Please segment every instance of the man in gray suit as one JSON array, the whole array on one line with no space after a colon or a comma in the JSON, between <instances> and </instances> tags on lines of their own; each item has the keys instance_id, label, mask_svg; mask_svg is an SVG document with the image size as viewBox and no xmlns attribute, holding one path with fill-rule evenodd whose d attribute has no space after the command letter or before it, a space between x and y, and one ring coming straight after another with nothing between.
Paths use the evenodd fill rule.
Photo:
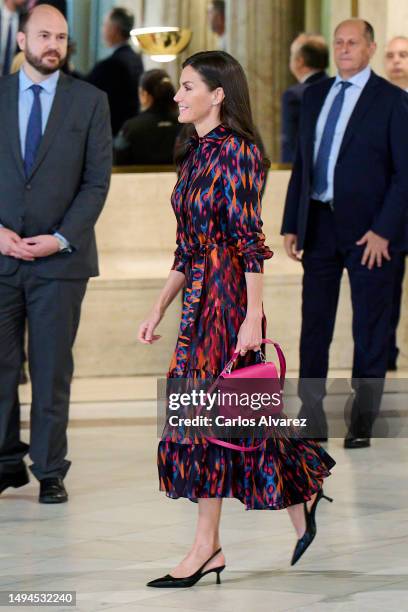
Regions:
<instances>
[{"instance_id":1,"label":"man in gray suit","mask_svg":"<svg viewBox=\"0 0 408 612\"><path fill-rule=\"evenodd\" d=\"M60 70L66 56L68 39L67 22L58 10L48 5L40 5L32 10L17 39L25 54L25 62L20 72L0 80L0 180L1 188L0 211L0 493L8 487L20 487L29 481L23 457L29 451L33 464L29 467L40 483L40 503L61 503L69 498L62 482L71 464L67 459L67 430L70 388L73 371L72 349L80 318L80 310L89 277L99 275L94 227L106 199L111 173L111 137L109 109L106 95L90 85L65 75ZM29 361L32 387L30 446L20 441L18 386L23 350L23 333L28 321Z\"/></svg>"}]
</instances>

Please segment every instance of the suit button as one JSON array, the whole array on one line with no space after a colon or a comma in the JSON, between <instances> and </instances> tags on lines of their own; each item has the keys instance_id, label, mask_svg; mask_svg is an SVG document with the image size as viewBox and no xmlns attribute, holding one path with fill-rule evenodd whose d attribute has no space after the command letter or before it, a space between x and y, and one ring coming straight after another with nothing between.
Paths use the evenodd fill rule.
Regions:
<instances>
[{"instance_id":1,"label":"suit button","mask_svg":"<svg viewBox=\"0 0 408 612\"><path fill-rule=\"evenodd\" d=\"M24 215L20 215L22 216L19 216L19 220L22 222L23 222L25 218Z\"/></svg>"},{"instance_id":2,"label":"suit button","mask_svg":"<svg viewBox=\"0 0 408 612\"><path fill-rule=\"evenodd\" d=\"M31 190L32 188L31 184L26 184L26 190Z\"/></svg>"}]
</instances>

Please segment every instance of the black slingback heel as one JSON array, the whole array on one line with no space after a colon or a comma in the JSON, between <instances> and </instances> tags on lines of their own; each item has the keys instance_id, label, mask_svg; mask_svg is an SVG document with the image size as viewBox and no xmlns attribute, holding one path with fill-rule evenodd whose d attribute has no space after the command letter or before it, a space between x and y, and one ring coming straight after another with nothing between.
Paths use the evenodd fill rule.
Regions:
<instances>
[{"instance_id":1,"label":"black slingback heel","mask_svg":"<svg viewBox=\"0 0 408 612\"><path fill-rule=\"evenodd\" d=\"M309 511L308 511L306 501L303 505L306 523L306 530L303 536L297 542L293 554L291 562L292 566L298 561L310 545L315 537L317 530L315 516L317 506L319 501L323 498L333 503L333 499L325 495L322 489L320 489L317 494L315 499Z\"/></svg>"},{"instance_id":2,"label":"black slingback heel","mask_svg":"<svg viewBox=\"0 0 408 612\"><path fill-rule=\"evenodd\" d=\"M202 577L211 572L217 572L217 577L216 584L221 584L220 575L221 571L225 568L225 565L212 568L206 571L202 571L206 564L214 558L222 549L220 548L214 552L208 560L192 575L185 577L176 578L168 574L160 578L148 582L146 586L161 588L183 588L190 587L197 583Z\"/></svg>"}]
</instances>

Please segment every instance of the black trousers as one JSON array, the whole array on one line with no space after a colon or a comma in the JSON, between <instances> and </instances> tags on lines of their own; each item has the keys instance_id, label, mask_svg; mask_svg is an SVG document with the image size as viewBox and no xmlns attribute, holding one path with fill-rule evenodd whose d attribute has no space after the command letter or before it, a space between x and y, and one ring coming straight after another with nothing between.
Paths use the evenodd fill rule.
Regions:
<instances>
[{"instance_id":1,"label":"black trousers","mask_svg":"<svg viewBox=\"0 0 408 612\"><path fill-rule=\"evenodd\" d=\"M70 392L73 370L72 349L80 319L81 304L86 290L87 280L69 280L47 279L36 276L30 263L24 261L14 275L0 277L0 473L15 470L21 465L24 456L28 451L33 462L30 468L38 480L48 477L65 477L71 462L66 460L67 448L67 431ZM30 422L30 446L20 441L20 406L18 394L18 386L23 356L24 331L26 322L28 331L28 357L32 389L32 400Z\"/></svg>"},{"instance_id":2,"label":"black trousers","mask_svg":"<svg viewBox=\"0 0 408 612\"><path fill-rule=\"evenodd\" d=\"M299 395L302 401L300 416L308 419L313 436L327 436L327 423L323 407L323 399L326 393L326 381L329 364L329 350L333 335L341 280L344 267L349 275L353 315L352 327L354 346L352 373L352 386L355 392L352 404L348 432L355 437L370 437L375 419L379 412L387 366L390 322L395 273L396 254L391 254L391 261L383 260L381 267L374 266L371 270L361 264L361 260L365 246L352 245L348 248L339 248L333 212L328 206L312 202L303 257L302 324L300 346L300 368Z\"/></svg>"}]
</instances>

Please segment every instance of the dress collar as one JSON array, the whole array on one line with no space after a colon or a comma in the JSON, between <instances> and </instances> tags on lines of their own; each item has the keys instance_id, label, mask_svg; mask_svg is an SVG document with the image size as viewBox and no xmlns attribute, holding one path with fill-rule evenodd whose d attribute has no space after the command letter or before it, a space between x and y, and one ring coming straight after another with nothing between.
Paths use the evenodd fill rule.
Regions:
<instances>
[{"instance_id":1,"label":"dress collar","mask_svg":"<svg viewBox=\"0 0 408 612\"><path fill-rule=\"evenodd\" d=\"M196 131L191 138L191 144L196 148L199 144L210 143L220 143L231 134L231 130L226 126L219 124L219 125L203 136L199 137Z\"/></svg>"}]
</instances>

